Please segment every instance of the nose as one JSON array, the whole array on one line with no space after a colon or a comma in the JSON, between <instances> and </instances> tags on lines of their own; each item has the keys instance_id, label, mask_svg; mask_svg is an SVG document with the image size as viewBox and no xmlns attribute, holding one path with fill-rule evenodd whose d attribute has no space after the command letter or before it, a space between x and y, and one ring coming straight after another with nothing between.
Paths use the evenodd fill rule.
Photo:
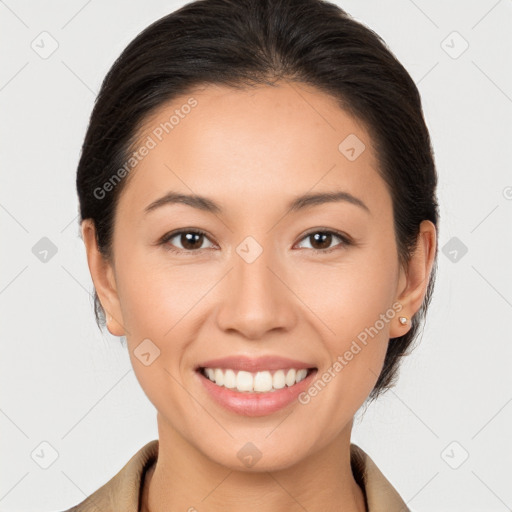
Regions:
<instances>
[{"instance_id":1,"label":"nose","mask_svg":"<svg viewBox=\"0 0 512 512\"><path fill-rule=\"evenodd\" d=\"M293 303L296 299L287 282L285 270L281 270L275 259L271 259L271 251L263 250L255 260L245 259L236 252L233 255L233 267L224 281L223 297L217 316L217 323L219 328L225 331L235 331L245 338L252 340L262 339L270 331L287 331L292 330L297 318L296 308Z\"/></svg>"}]
</instances>

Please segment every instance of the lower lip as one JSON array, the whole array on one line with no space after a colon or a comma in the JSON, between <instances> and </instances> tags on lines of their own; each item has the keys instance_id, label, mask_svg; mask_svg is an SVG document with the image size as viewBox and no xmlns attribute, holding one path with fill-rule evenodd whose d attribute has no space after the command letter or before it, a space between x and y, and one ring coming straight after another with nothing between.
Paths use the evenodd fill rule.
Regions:
<instances>
[{"instance_id":1,"label":"lower lip","mask_svg":"<svg viewBox=\"0 0 512 512\"><path fill-rule=\"evenodd\" d=\"M271 414L280 410L287 406L297 399L300 394L310 386L317 372L316 368L310 372L303 380L289 387L287 386L281 389L269 392L261 392L257 393L241 392L221 386L216 385L198 370L196 372L205 388L215 401L228 410L244 416L263 416Z\"/></svg>"}]
</instances>

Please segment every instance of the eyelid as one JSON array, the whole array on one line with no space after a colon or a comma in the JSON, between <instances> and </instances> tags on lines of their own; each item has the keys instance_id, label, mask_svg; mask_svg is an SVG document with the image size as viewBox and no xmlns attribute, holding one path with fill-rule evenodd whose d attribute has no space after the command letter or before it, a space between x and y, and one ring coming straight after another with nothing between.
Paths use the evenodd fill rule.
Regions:
<instances>
[{"instance_id":1,"label":"eyelid","mask_svg":"<svg viewBox=\"0 0 512 512\"><path fill-rule=\"evenodd\" d=\"M164 245L167 250L177 253L189 253L187 254L201 253L209 248L193 250L189 250L177 248L168 243L173 238L181 234L187 233L191 233L203 235L206 238L214 245L217 245L212 240L210 235L205 230L198 228L180 228L163 235L157 243L157 245ZM355 245L355 243L351 237L344 233L334 229L322 227L317 227L309 230L299 238L298 243L302 242L303 240L316 233L331 234L339 238L343 242L327 249L308 249L316 253L329 253L335 250L341 246L343 248L351 245Z\"/></svg>"},{"instance_id":2,"label":"eyelid","mask_svg":"<svg viewBox=\"0 0 512 512\"><path fill-rule=\"evenodd\" d=\"M342 248L353 245L356 245L352 238L348 235L335 229L323 227L317 227L310 230L303 234L299 241L300 243L303 240L316 233L331 234L335 236L341 240L341 243L327 249L308 249L311 251L318 253L329 253L341 247Z\"/></svg>"},{"instance_id":3,"label":"eyelid","mask_svg":"<svg viewBox=\"0 0 512 512\"><path fill-rule=\"evenodd\" d=\"M172 246L169 242L171 239L181 234L187 233L191 233L203 235L206 238L214 245L216 245L211 239L212 237L205 230L198 228L180 228L173 231L171 231L162 236L157 243L157 245L163 245L165 249L171 252L179 253L183 254L184 253L192 254L196 253L201 253L207 249L190 250L182 249Z\"/></svg>"}]
</instances>

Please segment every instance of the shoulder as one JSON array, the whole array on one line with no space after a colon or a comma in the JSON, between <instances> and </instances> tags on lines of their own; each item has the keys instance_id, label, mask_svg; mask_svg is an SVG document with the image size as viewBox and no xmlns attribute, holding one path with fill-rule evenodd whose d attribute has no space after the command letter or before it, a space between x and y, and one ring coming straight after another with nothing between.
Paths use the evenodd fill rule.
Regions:
<instances>
[{"instance_id":1,"label":"shoulder","mask_svg":"<svg viewBox=\"0 0 512 512\"><path fill-rule=\"evenodd\" d=\"M61 512L97 512L101 510L107 511L112 510L123 510L123 512L137 512L138 508L143 477L148 467L152 466L158 455L158 440L152 440L137 451L121 469L121 470L103 485L81 502L74 506Z\"/></svg>"},{"instance_id":2,"label":"shoulder","mask_svg":"<svg viewBox=\"0 0 512 512\"><path fill-rule=\"evenodd\" d=\"M366 452L362 448L355 444L351 443L350 447L351 453L351 462L352 468L356 481L361 487L366 497L369 512L411 512L398 492L380 470L376 464Z\"/></svg>"}]
</instances>

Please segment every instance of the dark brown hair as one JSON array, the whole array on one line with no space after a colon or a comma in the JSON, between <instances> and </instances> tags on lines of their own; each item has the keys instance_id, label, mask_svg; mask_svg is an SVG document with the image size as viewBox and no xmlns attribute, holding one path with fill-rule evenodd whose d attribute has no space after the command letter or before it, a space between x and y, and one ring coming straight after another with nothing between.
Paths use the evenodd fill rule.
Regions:
<instances>
[{"instance_id":1,"label":"dark brown hair","mask_svg":"<svg viewBox=\"0 0 512 512\"><path fill-rule=\"evenodd\" d=\"M120 172L134 150L141 126L161 105L202 85L215 84L244 88L259 84L272 86L281 79L313 86L336 99L340 107L362 122L371 136L380 165L379 171L386 183L392 198L395 231L400 262L405 268L416 243L421 221L430 220L438 227L438 207L436 197L437 177L429 133L424 120L419 92L411 77L377 34L352 18L335 4L320 0L197 0L186 5L151 24L131 42L113 64L103 82L95 104L83 145L77 172L77 185L81 220L91 218L96 226L98 248L107 260L112 257L113 220L117 202L129 177ZM417 335L431 299L437 266L437 247L435 260L423 305L412 319L412 326L406 334L390 341L382 371L370 396L370 401L395 384L399 362ZM98 327L105 326L105 315L95 290L95 314ZM105 184L114 178L119 181L105 193Z\"/></svg>"}]
</instances>

